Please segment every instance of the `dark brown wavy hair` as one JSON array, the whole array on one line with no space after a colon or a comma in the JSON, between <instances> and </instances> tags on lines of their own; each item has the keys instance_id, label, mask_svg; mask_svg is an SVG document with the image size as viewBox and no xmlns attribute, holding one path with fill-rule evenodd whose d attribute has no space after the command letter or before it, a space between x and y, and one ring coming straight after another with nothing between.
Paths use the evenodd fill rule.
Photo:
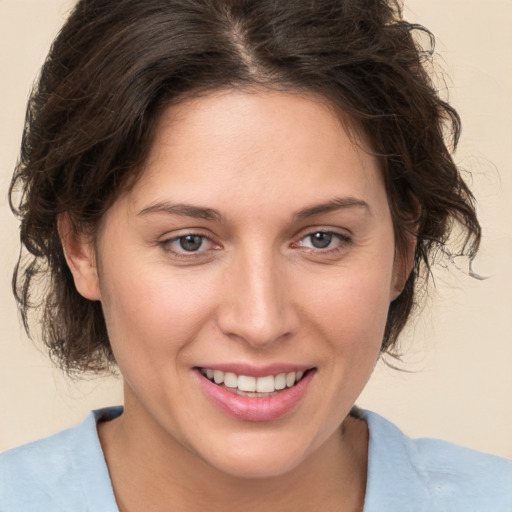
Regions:
<instances>
[{"instance_id":1,"label":"dark brown wavy hair","mask_svg":"<svg viewBox=\"0 0 512 512\"><path fill-rule=\"evenodd\" d=\"M392 353L436 255L448 252L447 242L455 227L459 244L450 251L473 258L480 243L480 228L475 211L474 200L452 158L460 134L460 120L455 110L441 99L425 68L432 60L434 40L428 29L403 21L398 3L388 0L79 0L52 46L29 101L20 156L10 188L11 207L21 220L22 249L12 284L26 330L32 332L31 312L41 312L37 325L53 359L67 372L101 371L115 366L100 302L88 301L77 292L63 253L57 229L57 215L67 211L76 231L93 236L104 213L120 194L136 182L150 147L159 115L165 107L184 98L222 88L267 87L315 94L324 98L365 135L375 153L380 156L394 227L397 252L404 252L411 233L417 238L414 266L401 295L391 303L381 351ZM429 42L423 48L418 40Z\"/></svg>"}]
</instances>

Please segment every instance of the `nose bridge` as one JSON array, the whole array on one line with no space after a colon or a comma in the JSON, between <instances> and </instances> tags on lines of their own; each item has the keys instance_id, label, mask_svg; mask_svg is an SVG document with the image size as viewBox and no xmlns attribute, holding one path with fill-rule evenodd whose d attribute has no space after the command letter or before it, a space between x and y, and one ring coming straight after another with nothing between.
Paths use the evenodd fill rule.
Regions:
<instances>
[{"instance_id":1,"label":"nose bridge","mask_svg":"<svg viewBox=\"0 0 512 512\"><path fill-rule=\"evenodd\" d=\"M285 289L286 283L285 275L281 267L279 255L274 253L270 247L265 249L241 251L236 257L228 271L228 275L225 281L225 301L219 314L219 324L222 331L226 334L242 338L248 343L254 346L265 346L293 331L295 326L293 311Z\"/></svg>"}]
</instances>

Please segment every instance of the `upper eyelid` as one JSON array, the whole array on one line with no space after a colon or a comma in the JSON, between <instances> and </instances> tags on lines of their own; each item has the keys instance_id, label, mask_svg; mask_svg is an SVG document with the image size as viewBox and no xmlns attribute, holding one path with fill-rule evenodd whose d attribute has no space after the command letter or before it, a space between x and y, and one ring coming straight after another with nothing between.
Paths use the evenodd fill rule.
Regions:
<instances>
[{"instance_id":1,"label":"upper eyelid","mask_svg":"<svg viewBox=\"0 0 512 512\"><path fill-rule=\"evenodd\" d=\"M207 239L213 241L215 237L213 235L205 233L201 228L186 228L179 230L175 230L178 232L167 233L158 238L160 242L167 242L176 240L183 237L196 235Z\"/></svg>"},{"instance_id":2,"label":"upper eyelid","mask_svg":"<svg viewBox=\"0 0 512 512\"><path fill-rule=\"evenodd\" d=\"M347 240L351 239L351 236L341 233L334 231L320 230L319 230L307 233L299 238L299 240L302 240L313 235L317 233L332 235L339 238L339 239L347 241Z\"/></svg>"},{"instance_id":3,"label":"upper eyelid","mask_svg":"<svg viewBox=\"0 0 512 512\"><path fill-rule=\"evenodd\" d=\"M312 235L316 233L326 233L335 235L344 238L353 238L353 233L349 229L345 228L339 228L323 226L317 226L313 227L309 227L301 229L294 237L296 239L301 239L308 236Z\"/></svg>"}]
</instances>

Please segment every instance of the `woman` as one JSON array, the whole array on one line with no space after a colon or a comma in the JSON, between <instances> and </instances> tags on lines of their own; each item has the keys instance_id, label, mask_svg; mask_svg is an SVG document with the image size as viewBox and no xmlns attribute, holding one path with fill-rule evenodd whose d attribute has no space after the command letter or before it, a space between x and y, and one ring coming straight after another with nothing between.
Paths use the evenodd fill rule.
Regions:
<instances>
[{"instance_id":1,"label":"woman","mask_svg":"<svg viewBox=\"0 0 512 512\"><path fill-rule=\"evenodd\" d=\"M54 44L30 103L20 162L11 189L21 192L22 241L33 260L16 271L16 294L27 327L36 278L46 270L52 279L44 300L43 337L51 353L68 372L95 372L117 366L124 379L125 407L97 411L76 428L4 454L0 464L2 510L260 510L266 506L278 510L508 510L512 504L510 462L436 441L412 441L380 416L353 408L381 353L392 353L414 303L415 293L436 251L443 251L454 225L463 233L458 253L473 259L481 238L473 198L454 164L442 135L450 128L456 146L460 124L455 110L438 97L421 65L429 53L417 48L411 34L416 28L400 20L397 6L383 2L167 1L80 1Z\"/></svg>"}]
</instances>

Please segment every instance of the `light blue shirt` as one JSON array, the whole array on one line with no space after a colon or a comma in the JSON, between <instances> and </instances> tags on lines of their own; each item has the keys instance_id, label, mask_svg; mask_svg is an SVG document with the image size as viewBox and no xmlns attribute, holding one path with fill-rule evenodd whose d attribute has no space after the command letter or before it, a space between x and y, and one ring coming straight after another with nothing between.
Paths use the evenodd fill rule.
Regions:
<instances>
[{"instance_id":1,"label":"light blue shirt","mask_svg":"<svg viewBox=\"0 0 512 512\"><path fill-rule=\"evenodd\" d=\"M474 451L435 439L410 439L392 424L377 414L367 411L358 411L368 424L370 435L367 485L364 512L512 512L512 461ZM111 483L96 429L96 422L114 418L122 413L122 407L93 410L80 425L44 439L8 451L0 456L0 512L118 512Z\"/></svg>"}]
</instances>

